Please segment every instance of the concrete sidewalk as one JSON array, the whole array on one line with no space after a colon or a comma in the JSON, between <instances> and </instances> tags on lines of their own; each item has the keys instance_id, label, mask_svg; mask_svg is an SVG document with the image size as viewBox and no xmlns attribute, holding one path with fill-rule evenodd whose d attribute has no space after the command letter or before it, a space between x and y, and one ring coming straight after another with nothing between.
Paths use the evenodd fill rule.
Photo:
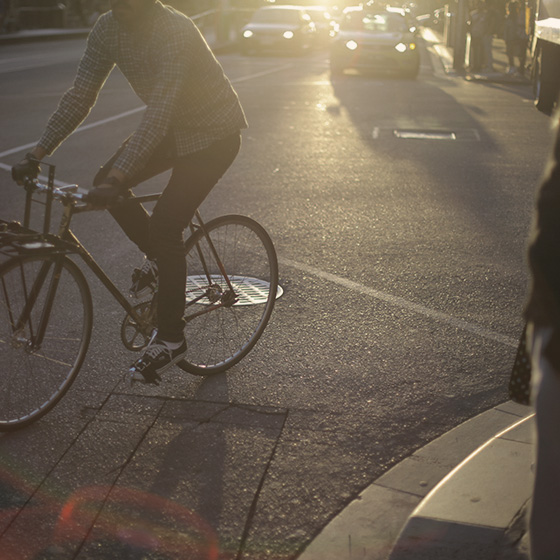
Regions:
<instances>
[{"instance_id":1,"label":"concrete sidewalk","mask_svg":"<svg viewBox=\"0 0 560 560\"><path fill-rule=\"evenodd\" d=\"M410 560L525 560L529 558L525 513L532 493L533 477L533 411L529 408L509 401L470 420L432 442L394 467L376 481L338 515L318 536L298 560Z\"/></svg>"}]
</instances>

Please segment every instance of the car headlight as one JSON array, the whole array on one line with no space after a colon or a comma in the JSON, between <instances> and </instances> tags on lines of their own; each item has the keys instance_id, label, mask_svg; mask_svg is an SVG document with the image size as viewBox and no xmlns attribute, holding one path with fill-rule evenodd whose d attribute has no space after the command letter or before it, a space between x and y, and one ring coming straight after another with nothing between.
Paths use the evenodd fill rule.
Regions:
<instances>
[{"instance_id":1,"label":"car headlight","mask_svg":"<svg viewBox=\"0 0 560 560\"><path fill-rule=\"evenodd\" d=\"M407 51L407 49L412 51L416 49L416 44L414 43L406 44L401 42L394 47L398 52L403 53Z\"/></svg>"},{"instance_id":2,"label":"car headlight","mask_svg":"<svg viewBox=\"0 0 560 560\"><path fill-rule=\"evenodd\" d=\"M352 51L356 50L358 47L358 46L357 42L353 40L348 40L345 45L346 47L347 48Z\"/></svg>"},{"instance_id":3,"label":"car headlight","mask_svg":"<svg viewBox=\"0 0 560 560\"><path fill-rule=\"evenodd\" d=\"M294 37L294 32L292 31L284 31L284 33L282 33L282 37L284 37L284 39L293 39Z\"/></svg>"},{"instance_id":4,"label":"car headlight","mask_svg":"<svg viewBox=\"0 0 560 560\"><path fill-rule=\"evenodd\" d=\"M250 30L245 30L243 33L243 37L245 38L249 38L253 36L253 32Z\"/></svg>"}]
</instances>

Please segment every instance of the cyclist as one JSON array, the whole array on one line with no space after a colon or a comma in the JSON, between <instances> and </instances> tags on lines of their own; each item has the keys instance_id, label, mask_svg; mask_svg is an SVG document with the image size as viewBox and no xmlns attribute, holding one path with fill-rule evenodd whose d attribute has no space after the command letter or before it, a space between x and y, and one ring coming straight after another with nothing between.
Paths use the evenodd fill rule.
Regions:
<instances>
[{"instance_id":1,"label":"cyclist","mask_svg":"<svg viewBox=\"0 0 560 560\"><path fill-rule=\"evenodd\" d=\"M134 271L131 295L141 298L157 289L157 333L142 355L129 369L133 380L158 384L161 373L185 356L184 320L186 268L182 236L195 211L235 159L240 147L240 130L248 125L234 89L196 26L187 16L155 0L111 0L111 10L100 17L92 29L72 87L64 94L35 148L11 169L14 179L21 183L25 176L37 177L40 160L49 155L68 137L87 116L111 70L117 66L146 105L146 110L138 127L96 175L87 199L95 206L107 207L127 235L146 255L143 265ZM151 215L139 204L125 202L114 204L124 196L133 196L130 190L141 182L171 168L171 177Z\"/></svg>"}]
</instances>

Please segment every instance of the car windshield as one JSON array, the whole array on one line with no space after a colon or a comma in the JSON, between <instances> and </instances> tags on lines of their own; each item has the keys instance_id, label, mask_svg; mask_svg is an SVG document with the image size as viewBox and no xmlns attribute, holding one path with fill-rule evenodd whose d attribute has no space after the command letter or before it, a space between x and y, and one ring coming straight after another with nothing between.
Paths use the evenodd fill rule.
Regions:
<instances>
[{"instance_id":1,"label":"car windshield","mask_svg":"<svg viewBox=\"0 0 560 560\"><path fill-rule=\"evenodd\" d=\"M300 22L300 14L297 10L279 9L266 9L262 10L258 10L254 15L252 19L253 23L263 23L286 24L296 24Z\"/></svg>"},{"instance_id":2,"label":"car windshield","mask_svg":"<svg viewBox=\"0 0 560 560\"><path fill-rule=\"evenodd\" d=\"M385 12L381 13L365 13L361 11L348 13L341 25L342 29L349 31L363 31L375 33L390 32L403 32L407 30L406 22L404 17L398 14Z\"/></svg>"}]
</instances>

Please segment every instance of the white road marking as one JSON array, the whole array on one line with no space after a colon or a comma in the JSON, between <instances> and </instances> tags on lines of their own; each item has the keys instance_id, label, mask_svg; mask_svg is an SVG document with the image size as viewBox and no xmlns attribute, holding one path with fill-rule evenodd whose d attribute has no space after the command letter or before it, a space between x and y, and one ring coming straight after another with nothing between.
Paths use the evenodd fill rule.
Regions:
<instances>
[{"instance_id":1,"label":"white road marking","mask_svg":"<svg viewBox=\"0 0 560 560\"><path fill-rule=\"evenodd\" d=\"M347 279L324 271L315 267L289 259L278 257L279 263L291 267L341 286L352 291L374 298L389 304L424 316L493 341L515 348L519 344L516 339L504 335L444 313L407 300L403 298L365 286Z\"/></svg>"}]
</instances>

